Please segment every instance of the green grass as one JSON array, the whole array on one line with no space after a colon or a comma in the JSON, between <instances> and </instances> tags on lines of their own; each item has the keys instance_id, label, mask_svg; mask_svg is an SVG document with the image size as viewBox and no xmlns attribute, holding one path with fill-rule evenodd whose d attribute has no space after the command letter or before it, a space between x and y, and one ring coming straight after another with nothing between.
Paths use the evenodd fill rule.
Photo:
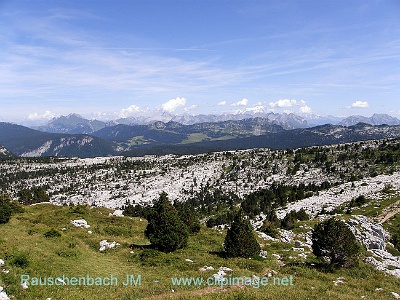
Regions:
<instances>
[{"instance_id":1,"label":"green grass","mask_svg":"<svg viewBox=\"0 0 400 300\"><path fill-rule=\"evenodd\" d=\"M144 139L144 136L136 136L132 138L128 141L128 145L131 146L141 145L146 143L147 141L148 140Z\"/></svg>"},{"instance_id":2,"label":"green grass","mask_svg":"<svg viewBox=\"0 0 400 300\"><path fill-rule=\"evenodd\" d=\"M328 272L316 267L318 262L312 254L306 261L297 257L298 252L291 251L293 245L261 241L268 252L268 259L225 259L220 256L225 234L203 227L199 234L190 237L188 247L168 254L145 248L149 243L144 234L147 222L138 218L120 217L108 217L109 209L82 207L75 209L44 204L35 206L26 207L25 212L13 216L8 224L0 225L0 257L6 261L5 269L11 272L7 274L0 273L0 286L5 287L6 292L18 299L144 299L266 299L360 299L362 295L370 299L392 299L391 291L399 293L400 280L382 273L363 263L356 269ZM207 286L173 286L170 277L201 277L205 279L213 275L216 271L199 272L199 268L206 265L215 267L225 266L234 270L228 277L251 277L255 275L261 277L272 270L276 271L279 278L292 277L292 285L270 285L258 288L238 286L229 287ZM108 277L112 275L119 279L119 286L32 286L24 291L20 284L21 274L40 277L57 277L61 276L80 277L88 274L92 277ZM127 274L141 275L141 286L122 286ZM117 248L99 252L99 242L104 239L121 243ZM76 228L69 221L83 217L91 226L92 234L87 233L88 229ZM271 253L281 254L286 265L281 265ZM345 284L335 286L332 282L339 277L344 277ZM60 233L46 238L44 234L53 229ZM191 259L193 263L184 260Z\"/></svg>"},{"instance_id":3,"label":"green grass","mask_svg":"<svg viewBox=\"0 0 400 300\"><path fill-rule=\"evenodd\" d=\"M392 196L389 196L386 198L382 200L375 200L368 202L368 204L359 208L352 210L352 214L361 214L370 217L375 217L381 214L385 208L395 203L400 200L400 196L396 195Z\"/></svg>"},{"instance_id":4,"label":"green grass","mask_svg":"<svg viewBox=\"0 0 400 300\"><path fill-rule=\"evenodd\" d=\"M202 133L193 133L188 135L187 139L183 140L181 143L182 144L186 144L200 142L210 137L206 134Z\"/></svg>"}]
</instances>

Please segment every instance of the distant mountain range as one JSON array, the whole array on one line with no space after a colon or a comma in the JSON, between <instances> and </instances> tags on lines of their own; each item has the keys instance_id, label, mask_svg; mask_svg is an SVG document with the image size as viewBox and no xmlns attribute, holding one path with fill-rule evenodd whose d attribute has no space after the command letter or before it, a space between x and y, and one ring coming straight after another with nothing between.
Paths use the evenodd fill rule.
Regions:
<instances>
[{"instance_id":1,"label":"distant mountain range","mask_svg":"<svg viewBox=\"0 0 400 300\"><path fill-rule=\"evenodd\" d=\"M43 132L22 126L9 123L0 122L0 144L4 146L9 150L16 155L29 157L42 156L69 156L84 157L103 156L114 155L118 149L117 145L111 142L92 136L81 134L69 134L49 133Z\"/></svg>"},{"instance_id":2,"label":"distant mountain range","mask_svg":"<svg viewBox=\"0 0 400 300\"><path fill-rule=\"evenodd\" d=\"M374 114L373 116L369 117L360 116L358 115L350 116L342 120L339 124L339 125L350 126L360 123L366 123L372 125L380 125L384 124L389 125L400 125L400 120L396 118L386 114Z\"/></svg>"},{"instance_id":3,"label":"distant mountain range","mask_svg":"<svg viewBox=\"0 0 400 300\"><path fill-rule=\"evenodd\" d=\"M190 125L202 123L212 123L228 121L238 121L253 118L263 118L273 124L281 126L286 129L301 128L308 127L307 121L293 113L289 114L284 113L280 114L276 114L272 113L264 113L248 114L244 113L236 114L208 115L193 115L195 116L185 115L177 116L166 113L164 113L157 117L142 117L144 116L126 118L122 118L106 122L97 120L89 120L77 114L71 114L67 116L63 116L53 119L45 125L31 128L45 132L52 133L86 134L91 134L94 132L104 128L121 124L124 125L150 125L158 122L162 122L166 123L170 122L177 123L184 125Z\"/></svg>"},{"instance_id":4,"label":"distant mountain range","mask_svg":"<svg viewBox=\"0 0 400 300\"><path fill-rule=\"evenodd\" d=\"M289 130L280 131L263 135L235 139L212 141L204 141L191 144L170 145L158 145L150 146L134 147L129 151L125 152L124 155L131 156L178 154L194 154L210 152L256 148L286 149L313 146L319 146L354 142L375 139L396 138L400 138L400 126L378 125L375 126L363 123L361 123L351 126L333 125L329 124L315 127Z\"/></svg>"},{"instance_id":5,"label":"distant mountain range","mask_svg":"<svg viewBox=\"0 0 400 300\"><path fill-rule=\"evenodd\" d=\"M285 128L270 121L264 118L249 119L233 121L234 120L209 123L199 123L191 125L184 125L173 121L166 123L162 122L158 122L148 125L125 125L121 124L114 126L110 126L93 133L94 136L114 142L125 148L129 148L146 145L175 144L188 144L206 141L234 139L258 135L262 135L268 133L284 131Z\"/></svg>"},{"instance_id":6,"label":"distant mountain range","mask_svg":"<svg viewBox=\"0 0 400 300\"><path fill-rule=\"evenodd\" d=\"M57 118L53 118L50 122L43 126L36 127L35 129L45 132L52 133L57 133L80 134L90 134L107 126L108 123L97 120L88 120L77 114L71 114L67 116L62 116Z\"/></svg>"},{"instance_id":7,"label":"distant mountain range","mask_svg":"<svg viewBox=\"0 0 400 300\"><path fill-rule=\"evenodd\" d=\"M13 158L16 156L10 151L6 148L4 146L0 145L0 160L8 159Z\"/></svg>"},{"instance_id":8,"label":"distant mountain range","mask_svg":"<svg viewBox=\"0 0 400 300\"><path fill-rule=\"evenodd\" d=\"M190 125L206 123L215 123L227 121L238 121L247 119L260 118L264 119L273 124L278 125L286 129L291 129L304 128L328 124L350 126L360 123L366 123L372 125L380 125L384 124L391 125L400 125L400 120L387 114L375 114L371 117L367 117L355 115L343 119L338 117L330 116L325 117L313 115L307 117L306 119L292 113L277 113L267 112L246 113L210 115L173 115L165 112L161 114L152 116L139 116L119 119L108 121L90 120L76 114L54 118L45 125L33 127L32 128L45 132L52 133L85 134L91 134L104 128L119 125L150 125L159 122L167 123L172 122L184 125Z\"/></svg>"},{"instance_id":9,"label":"distant mountain range","mask_svg":"<svg viewBox=\"0 0 400 300\"><path fill-rule=\"evenodd\" d=\"M166 154L190 154L215 151L219 151L254 148L266 148L281 149L352 142L373 139L400 138L400 126L359 124L348 126L330 124L307 128L287 129L265 118L252 118L243 120L200 123L189 125L185 125L175 122L157 122L146 125L129 125L119 124L113 126L109 125L90 134L49 133L9 123L0 123L0 144L16 155L28 157L33 156L66 156L87 157L121 155L139 156L149 154L161 155Z\"/></svg>"}]
</instances>

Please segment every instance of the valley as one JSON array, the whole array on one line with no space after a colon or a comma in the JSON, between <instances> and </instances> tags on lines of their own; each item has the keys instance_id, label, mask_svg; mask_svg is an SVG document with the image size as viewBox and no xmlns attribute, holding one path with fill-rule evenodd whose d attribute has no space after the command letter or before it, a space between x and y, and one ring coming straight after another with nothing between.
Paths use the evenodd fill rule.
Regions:
<instances>
[{"instance_id":1,"label":"valley","mask_svg":"<svg viewBox=\"0 0 400 300\"><path fill-rule=\"evenodd\" d=\"M110 299L157 299L167 297L173 299L250 299L264 297L266 292L276 299L288 294L297 299L299 294L306 298L319 298L326 294L343 299L357 299L364 297L396 300L400 277L399 251L393 237L400 234L398 207L400 196L400 144L398 139L382 139L332 145L276 150L264 148L186 155L174 155L134 157L117 156L88 158L26 157L6 157L0 163L0 189L24 205L23 211L13 215L9 224L0 225L0 256L5 262L0 275L0 286L6 286L8 294L20 299L59 298L78 299L78 295L93 299L93 294L100 291ZM142 210L150 205L165 191L172 202L185 204L200 217L201 231L190 237L188 247L171 253L165 253L149 249L149 240L143 235L147 223ZM333 215L347 223L363 248L359 266L353 269L326 271L316 268L321 262L311 253L311 236L314 225ZM126 274L142 274L143 285L128 288L116 287L76 287L72 290L65 287L29 287L24 290L18 283L20 274L34 274L42 276L84 276L82 272L95 276L108 276L112 274L122 280ZM232 212L241 208L249 218L263 252L253 261L242 258L228 259L221 256L223 238L232 219ZM293 286L269 286L256 289L250 286L176 286L171 282L172 278L209 278L221 266L231 270L226 277L271 278L292 278ZM271 208L284 225L271 236L263 227L270 217ZM294 211L304 211L309 219L287 223L286 219ZM101 241L107 241L113 248L98 252ZM85 225L86 229L70 226L73 219ZM28 260L28 265L18 265L18 259Z\"/></svg>"}]
</instances>

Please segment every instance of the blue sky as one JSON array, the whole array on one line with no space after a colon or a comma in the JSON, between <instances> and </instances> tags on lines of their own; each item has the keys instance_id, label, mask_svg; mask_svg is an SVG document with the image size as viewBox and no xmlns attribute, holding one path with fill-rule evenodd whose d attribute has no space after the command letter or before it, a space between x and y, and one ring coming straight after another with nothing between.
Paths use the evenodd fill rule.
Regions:
<instances>
[{"instance_id":1,"label":"blue sky","mask_svg":"<svg viewBox=\"0 0 400 300\"><path fill-rule=\"evenodd\" d=\"M265 111L344 116L359 114L368 116L375 112L400 116L400 0L273 1L267 0L112 0L0 0L0 120L15 121L23 119L40 120L75 112L87 117L107 118L124 117L156 111L177 114L220 113L234 111Z\"/></svg>"}]
</instances>

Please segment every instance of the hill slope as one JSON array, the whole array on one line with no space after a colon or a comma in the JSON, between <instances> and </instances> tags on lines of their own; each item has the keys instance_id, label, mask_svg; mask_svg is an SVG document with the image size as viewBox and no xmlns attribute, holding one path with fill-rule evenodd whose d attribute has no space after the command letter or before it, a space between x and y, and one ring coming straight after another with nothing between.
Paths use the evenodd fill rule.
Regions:
<instances>
[{"instance_id":1,"label":"hill slope","mask_svg":"<svg viewBox=\"0 0 400 300\"><path fill-rule=\"evenodd\" d=\"M52 119L49 123L43 126L38 127L37 129L44 132L55 133L81 134L90 134L105 127L106 123L101 121L95 120L88 120L77 114L71 114L67 116L63 116L56 118Z\"/></svg>"},{"instance_id":2,"label":"hill slope","mask_svg":"<svg viewBox=\"0 0 400 300\"><path fill-rule=\"evenodd\" d=\"M29 157L40 156L73 156L82 157L105 156L112 155L116 153L113 143L94 137L86 135L75 135L47 133L32 129L22 126L9 123L0 122L0 143L6 147L15 154L19 156L25 156Z\"/></svg>"},{"instance_id":3,"label":"hill slope","mask_svg":"<svg viewBox=\"0 0 400 300\"><path fill-rule=\"evenodd\" d=\"M14 158L16 156L13 153L6 148L4 146L0 145L0 160L9 159Z\"/></svg>"},{"instance_id":4,"label":"hill slope","mask_svg":"<svg viewBox=\"0 0 400 300\"><path fill-rule=\"evenodd\" d=\"M400 126L390 126L384 125L374 126L361 123L350 127L334 125L325 125L309 128L301 129L287 130L256 136L226 140L212 141L206 141L195 143L188 145L178 145L156 146L147 145L132 147L131 151L126 151L125 155L132 156L140 156L148 154L152 155L179 154L193 154L220 151L256 148L287 149L311 146L346 143L376 139L393 138L400 138Z\"/></svg>"},{"instance_id":5,"label":"hill slope","mask_svg":"<svg viewBox=\"0 0 400 300\"><path fill-rule=\"evenodd\" d=\"M384 125L382 124L391 125L400 125L400 120L396 118L386 114L374 114L370 117L366 117L357 115L347 117L340 122L339 125L347 126L351 126L361 122L362 123L366 123L372 125Z\"/></svg>"},{"instance_id":6,"label":"hill slope","mask_svg":"<svg viewBox=\"0 0 400 300\"><path fill-rule=\"evenodd\" d=\"M243 120L200 123L191 125L185 125L172 121L167 123L161 122L157 122L147 125L119 125L107 127L93 133L93 135L110 141L117 142L126 147L146 145L175 144L187 144L204 141L226 139L233 139L265 134L267 133L284 131L283 127L263 118L244 119Z\"/></svg>"}]
</instances>

